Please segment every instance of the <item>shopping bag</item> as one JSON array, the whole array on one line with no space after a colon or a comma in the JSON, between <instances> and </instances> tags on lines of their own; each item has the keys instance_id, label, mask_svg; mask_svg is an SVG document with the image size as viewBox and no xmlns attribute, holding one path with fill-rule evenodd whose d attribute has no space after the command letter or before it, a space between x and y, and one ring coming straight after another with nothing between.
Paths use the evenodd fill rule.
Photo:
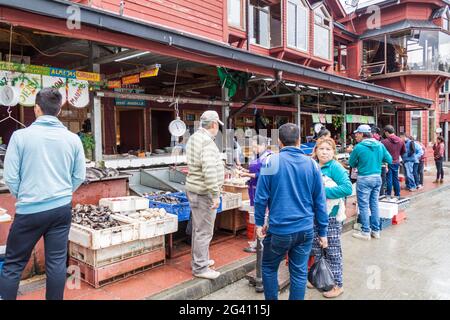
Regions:
<instances>
[{"instance_id":1,"label":"shopping bag","mask_svg":"<svg viewBox=\"0 0 450 320\"><path fill-rule=\"evenodd\" d=\"M308 279L311 284L317 289L322 292L326 291L330 291L335 285L335 283L333 275L329 265L326 259L324 250L322 250L322 254L320 258L313 264L308 273Z\"/></svg>"}]
</instances>

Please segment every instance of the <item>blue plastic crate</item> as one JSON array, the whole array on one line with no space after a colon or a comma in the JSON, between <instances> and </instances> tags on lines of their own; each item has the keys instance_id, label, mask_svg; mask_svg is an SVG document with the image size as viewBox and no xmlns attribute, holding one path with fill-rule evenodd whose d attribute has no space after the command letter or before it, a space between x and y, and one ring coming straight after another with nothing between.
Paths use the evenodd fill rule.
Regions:
<instances>
[{"instance_id":1,"label":"blue plastic crate","mask_svg":"<svg viewBox=\"0 0 450 320\"><path fill-rule=\"evenodd\" d=\"M392 219L382 218L380 218L380 229L383 230L389 227L390 226L392 226Z\"/></svg>"},{"instance_id":2,"label":"blue plastic crate","mask_svg":"<svg viewBox=\"0 0 450 320\"><path fill-rule=\"evenodd\" d=\"M190 211L191 211L189 203L187 197L183 197L182 192L174 194L166 194L169 196L173 196L181 200L181 204L168 204L160 202L153 200L161 196L156 196L148 197L149 201L149 208L162 208L166 210L166 212L177 215L178 217L178 221L185 221L189 220L190 216Z\"/></svg>"},{"instance_id":3,"label":"blue plastic crate","mask_svg":"<svg viewBox=\"0 0 450 320\"><path fill-rule=\"evenodd\" d=\"M1 274L4 262L3 260L0 260L0 274Z\"/></svg>"}]
</instances>

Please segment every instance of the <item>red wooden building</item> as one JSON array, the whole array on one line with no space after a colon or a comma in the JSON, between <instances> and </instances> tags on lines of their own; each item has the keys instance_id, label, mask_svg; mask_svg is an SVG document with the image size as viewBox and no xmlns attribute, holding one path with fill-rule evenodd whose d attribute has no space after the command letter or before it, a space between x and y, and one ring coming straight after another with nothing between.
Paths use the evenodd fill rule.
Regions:
<instances>
[{"instance_id":1,"label":"red wooden building","mask_svg":"<svg viewBox=\"0 0 450 320\"><path fill-rule=\"evenodd\" d=\"M354 42L357 50L348 52L348 60L352 62L352 68L348 75L352 77L433 100L433 106L428 110L412 110L411 106L406 105L404 109L398 113L397 130L406 132L427 145L435 141L436 129L442 124L448 142L448 122L450 118L447 113L441 113L439 96L445 82L450 76L450 27L449 23L450 15L449 6L450 2L445 0L439 1L435 0L425 1L408 0L394 1L380 1L373 7L366 5L361 6L341 20L348 30L358 34L358 41Z\"/></svg>"}]
</instances>

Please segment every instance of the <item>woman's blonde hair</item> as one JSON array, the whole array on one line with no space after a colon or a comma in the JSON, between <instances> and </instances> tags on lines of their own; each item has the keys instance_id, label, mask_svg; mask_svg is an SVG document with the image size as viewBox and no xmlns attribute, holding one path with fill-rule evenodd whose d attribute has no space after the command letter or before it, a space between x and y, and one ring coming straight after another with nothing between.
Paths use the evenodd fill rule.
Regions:
<instances>
[{"instance_id":1,"label":"woman's blonde hair","mask_svg":"<svg viewBox=\"0 0 450 320\"><path fill-rule=\"evenodd\" d=\"M331 146L332 147L334 156L333 157L334 160L337 160L336 148L336 144L334 140L331 138L325 137L317 140L312 156L314 159L318 160L317 155L317 150L320 146L321 145L325 143Z\"/></svg>"}]
</instances>

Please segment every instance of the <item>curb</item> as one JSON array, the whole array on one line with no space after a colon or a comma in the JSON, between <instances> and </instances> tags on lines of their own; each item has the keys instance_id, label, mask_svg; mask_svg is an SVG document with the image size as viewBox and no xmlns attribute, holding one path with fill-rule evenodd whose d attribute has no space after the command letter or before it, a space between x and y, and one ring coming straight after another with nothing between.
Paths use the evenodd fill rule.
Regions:
<instances>
[{"instance_id":1,"label":"curb","mask_svg":"<svg viewBox=\"0 0 450 320\"><path fill-rule=\"evenodd\" d=\"M251 256L238 261L230 265L225 266L217 270L221 272L221 274L217 279L211 280L197 278L186 282L182 284L166 290L157 294L145 298L145 300L197 300L242 279L250 272L255 269L256 263L256 255Z\"/></svg>"}]
</instances>

